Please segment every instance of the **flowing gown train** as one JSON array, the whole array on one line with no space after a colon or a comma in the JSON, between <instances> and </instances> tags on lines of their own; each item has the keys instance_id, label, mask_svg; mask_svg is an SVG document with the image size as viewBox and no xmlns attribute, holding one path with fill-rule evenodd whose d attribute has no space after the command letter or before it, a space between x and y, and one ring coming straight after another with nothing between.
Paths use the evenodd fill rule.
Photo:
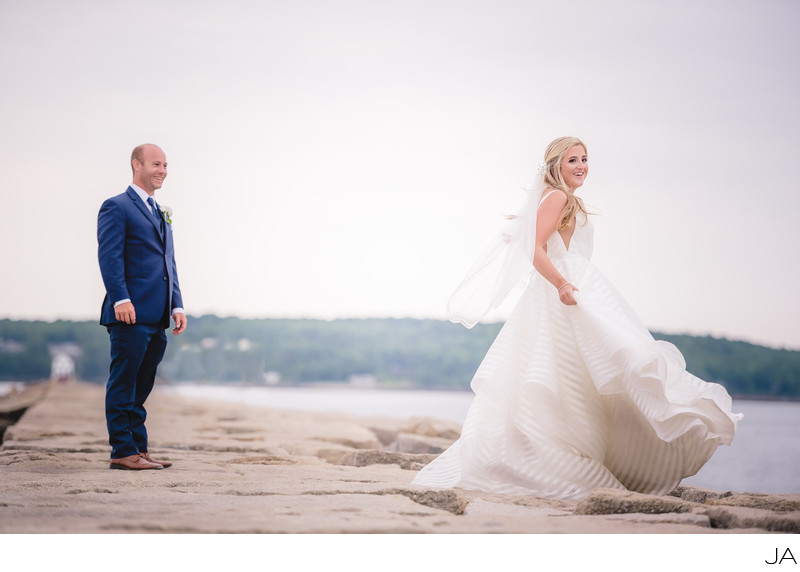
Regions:
<instances>
[{"instance_id":1,"label":"flowing gown train","mask_svg":"<svg viewBox=\"0 0 800 572\"><path fill-rule=\"evenodd\" d=\"M471 381L475 396L463 426L461 437L447 450L420 471L412 483L432 487L473 489L499 493L524 494L567 499L580 498L596 487L622 488L652 494L665 494L703 467L719 445L731 443L741 415L731 413L731 398L720 384L705 382L687 372L684 358L674 345L654 338L612 285L590 262L593 246L593 228L588 218L580 212L568 249L558 231L547 241L547 253L560 272L577 288L577 306L562 305L552 285L534 271L529 284Z\"/></svg>"}]
</instances>

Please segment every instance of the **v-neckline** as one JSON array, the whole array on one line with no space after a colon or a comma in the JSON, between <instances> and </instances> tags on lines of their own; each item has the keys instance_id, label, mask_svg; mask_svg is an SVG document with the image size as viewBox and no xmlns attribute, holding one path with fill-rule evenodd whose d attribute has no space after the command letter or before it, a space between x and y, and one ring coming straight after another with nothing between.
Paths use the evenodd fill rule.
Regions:
<instances>
[{"instance_id":1,"label":"v-neckline","mask_svg":"<svg viewBox=\"0 0 800 572\"><path fill-rule=\"evenodd\" d=\"M571 234L568 241L565 240L563 234L558 230L556 230L560 238L566 252L569 252L569 248L571 241L574 236L575 232L577 229L577 220L575 220L575 225Z\"/></svg>"}]
</instances>

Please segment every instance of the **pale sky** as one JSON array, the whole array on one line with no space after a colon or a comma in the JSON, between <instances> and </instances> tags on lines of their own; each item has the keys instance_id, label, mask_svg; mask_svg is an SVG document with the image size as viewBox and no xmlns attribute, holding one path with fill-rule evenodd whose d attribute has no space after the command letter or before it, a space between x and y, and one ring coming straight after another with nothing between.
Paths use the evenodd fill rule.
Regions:
<instances>
[{"instance_id":1,"label":"pale sky","mask_svg":"<svg viewBox=\"0 0 800 572\"><path fill-rule=\"evenodd\" d=\"M587 142L591 173L580 194L595 213L595 261L652 330L705 334L800 349L800 267L797 254L800 201L795 172L800 154L800 80L798 74L800 3L793 0L569 1L308 0L202 1L0 0L0 169L4 180L0 218L0 319L98 319L104 292L96 260L96 216L103 199L124 191L130 181L129 152L139 142L159 143L168 157L169 175L156 200L173 208L174 232L184 303L189 314L252 317L443 317L448 296L509 213L517 210L549 140L571 134Z\"/></svg>"}]
</instances>

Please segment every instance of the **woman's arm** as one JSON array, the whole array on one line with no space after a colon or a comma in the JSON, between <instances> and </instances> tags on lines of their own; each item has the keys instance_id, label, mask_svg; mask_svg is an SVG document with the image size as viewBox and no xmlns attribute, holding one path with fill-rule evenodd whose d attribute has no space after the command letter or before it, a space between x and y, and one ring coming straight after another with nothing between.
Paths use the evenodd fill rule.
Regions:
<instances>
[{"instance_id":1,"label":"woman's arm","mask_svg":"<svg viewBox=\"0 0 800 572\"><path fill-rule=\"evenodd\" d=\"M576 303L573 293L577 288L566 280L551 261L546 251L546 244L551 235L557 231L557 226L562 212L567 202L567 197L561 192L555 192L548 195L539 206L537 213L536 232L533 264L535 269L558 290L560 300L567 305L575 305Z\"/></svg>"}]
</instances>

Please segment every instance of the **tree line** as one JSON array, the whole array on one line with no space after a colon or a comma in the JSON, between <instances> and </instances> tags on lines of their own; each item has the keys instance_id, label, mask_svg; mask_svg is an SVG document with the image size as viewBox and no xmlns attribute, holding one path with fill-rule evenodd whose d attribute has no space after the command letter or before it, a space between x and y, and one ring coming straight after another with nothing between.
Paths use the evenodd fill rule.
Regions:
<instances>
[{"instance_id":1,"label":"tree line","mask_svg":"<svg viewBox=\"0 0 800 572\"><path fill-rule=\"evenodd\" d=\"M245 319L207 315L190 318L190 327L180 337L172 337L158 374L167 381L263 383L268 372L282 383L341 382L360 375L373 376L378 385L438 389L467 389L473 374L503 324L478 324L472 331L446 321L410 319ZM770 348L745 342L707 336L676 335L653 332L655 337L675 344L685 356L688 370L702 379L722 383L734 397L776 399L800 399L800 351ZM104 384L108 373L109 356L108 337L105 329L90 321L20 321L0 319L0 380L24 381L50 377L51 352L65 344L79 349L75 356L76 378Z\"/></svg>"}]
</instances>

